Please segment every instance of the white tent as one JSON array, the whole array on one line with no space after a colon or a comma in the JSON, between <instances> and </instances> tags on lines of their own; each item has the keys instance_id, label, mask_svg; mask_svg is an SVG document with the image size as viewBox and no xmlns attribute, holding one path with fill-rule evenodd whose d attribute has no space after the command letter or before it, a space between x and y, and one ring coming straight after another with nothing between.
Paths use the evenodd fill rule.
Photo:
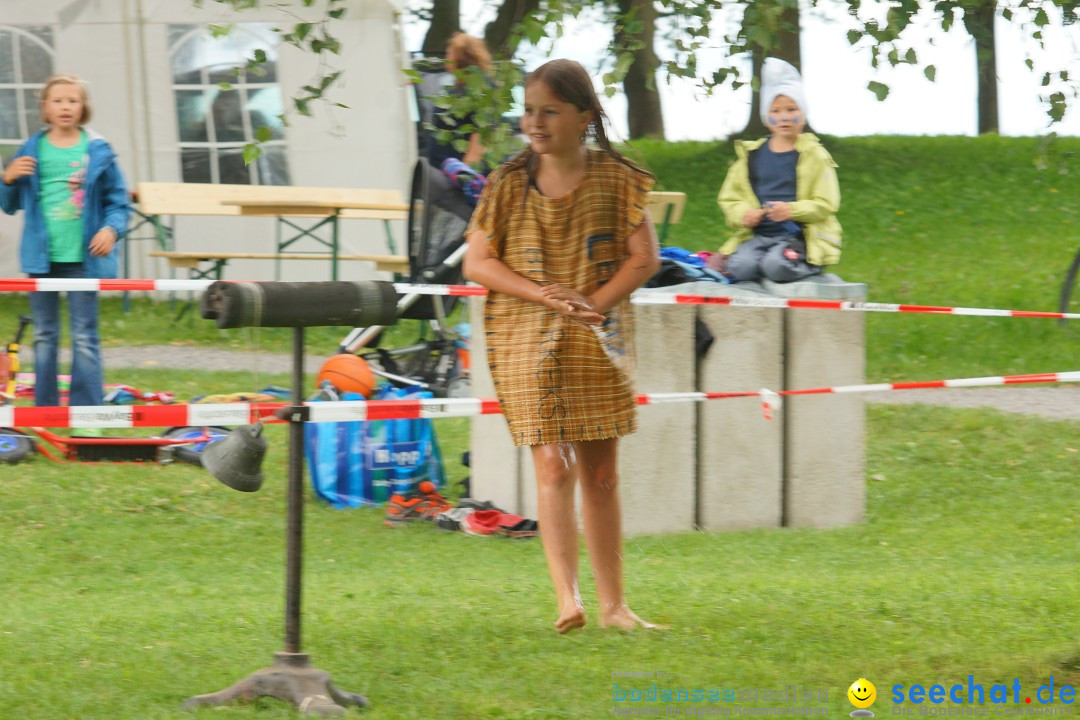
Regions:
<instances>
[{"instance_id":1,"label":"white tent","mask_svg":"<svg viewBox=\"0 0 1080 720\"><path fill-rule=\"evenodd\" d=\"M266 148L266 159L248 169L237 156L257 125L291 106L290 96L317 76L317 57L280 42L272 27L290 28L306 11L298 0L292 16L270 6L237 13L213 1L198 8L188 0L3 0L0 18L0 154L9 155L15 144L38 128L35 91L52 72L72 72L87 80L95 113L91 125L114 145L131 189L141 182L237 182L347 188L388 188L406 192L416 151L411 92L401 68L408 66L400 31L402 3L391 0L350 0L345 16L327 26L342 43L341 55L331 57L330 65L345 72L329 99L348 108L312 103L313 118L290 116L289 123ZM175 249L203 251L211 248L226 252L271 252L275 227L272 218L177 218ZM344 253L387 253L387 239L380 222L343 221L341 245ZM21 218L0 215L0 277L19 276L17 257ZM256 48L266 50L274 65L266 77L248 76L226 94L217 83ZM155 243L137 239L130 243L132 277L166 277L169 269L145 254ZM293 262L288 269L288 279L328 279L328 270L319 262ZM227 277L269 278L273 270L271 263L231 264ZM218 116L219 101L241 96L245 104L225 120ZM208 25L232 23L232 31L223 38L211 39ZM342 278L374 273L368 265L345 265ZM393 228L399 253L404 242L402 222Z\"/></svg>"}]
</instances>

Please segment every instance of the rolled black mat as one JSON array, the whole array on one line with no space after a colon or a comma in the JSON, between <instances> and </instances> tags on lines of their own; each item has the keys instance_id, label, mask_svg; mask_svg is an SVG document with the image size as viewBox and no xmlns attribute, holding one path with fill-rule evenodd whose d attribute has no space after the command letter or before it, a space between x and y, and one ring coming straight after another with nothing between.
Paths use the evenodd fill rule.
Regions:
<instances>
[{"instance_id":1,"label":"rolled black mat","mask_svg":"<svg viewBox=\"0 0 1080 720\"><path fill-rule=\"evenodd\" d=\"M339 326L362 327L373 325L392 325L396 320L398 296L392 283L375 281L279 282L234 282L218 281L211 284L203 294L200 305L203 318L215 320L218 328Z\"/></svg>"}]
</instances>

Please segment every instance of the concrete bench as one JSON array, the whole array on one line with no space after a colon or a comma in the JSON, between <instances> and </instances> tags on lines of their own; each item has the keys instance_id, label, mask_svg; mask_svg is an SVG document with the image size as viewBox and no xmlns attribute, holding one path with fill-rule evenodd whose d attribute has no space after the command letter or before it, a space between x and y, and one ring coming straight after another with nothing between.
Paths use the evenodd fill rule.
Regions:
<instances>
[{"instance_id":1,"label":"concrete bench","mask_svg":"<svg viewBox=\"0 0 1080 720\"><path fill-rule=\"evenodd\" d=\"M832 394L787 398L773 420L765 420L757 397L691 402L639 406L639 431L620 443L620 467L624 530L627 535L687 531L697 528L712 531L789 526L836 527L860 522L864 516L864 408L862 396ZM634 305L637 334L637 392L777 390L864 383L865 377L865 319L862 313L819 310L730 307L711 305ZM530 450L513 448L502 416L484 416L474 420L471 446L472 494L524 515L536 516L536 491ZM787 285L744 283L733 285L705 282L637 291L640 296L675 293L719 296L760 295L855 300L866 299L866 286L829 275ZM494 397L483 339L483 298L475 298L472 307L472 385L476 397ZM706 323L716 340L702 359L695 358L695 319Z\"/></svg>"}]
</instances>

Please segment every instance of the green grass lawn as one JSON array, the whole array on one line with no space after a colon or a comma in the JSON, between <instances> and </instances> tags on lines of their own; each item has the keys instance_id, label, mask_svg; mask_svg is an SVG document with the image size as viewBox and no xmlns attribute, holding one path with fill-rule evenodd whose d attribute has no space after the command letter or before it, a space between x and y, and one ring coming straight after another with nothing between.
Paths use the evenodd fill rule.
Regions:
<instances>
[{"instance_id":1,"label":"green grass lawn","mask_svg":"<svg viewBox=\"0 0 1080 720\"><path fill-rule=\"evenodd\" d=\"M670 687L781 688L791 685L827 691L830 714L850 712L843 691L859 676L878 684L877 713L890 713L889 688L898 683L1013 682L1032 690L1053 676L1058 685L1077 682L1080 580L1075 570L1080 497L1074 491L1080 423L1024 421L993 412L917 407L874 407L870 414L867 522L843 529L700 533L634 538L625 543L631 603L645 616L672 625L670 632L624 635L592 626L567 638L554 634L552 598L539 542L475 538L427 527L384 528L379 510L336 511L310 501L306 507L303 649L342 686L371 697L370 718L599 718L612 712L612 686L647 687L648 681L612 680L612 673L662 669ZM3 541L0 545L0 581L5 599L0 619L0 704L3 717L26 719L135 720L190 717L177 707L189 695L215 691L264 666L282 645L284 428L273 427L265 488L255 495L232 492L194 466L63 466L44 461L0 470ZM289 717L284 705L268 699L254 705L201 711L199 716L224 718ZM586 606L596 604L591 582L584 585Z\"/></svg>"},{"instance_id":2,"label":"green grass lawn","mask_svg":"<svg viewBox=\"0 0 1080 720\"><path fill-rule=\"evenodd\" d=\"M829 715L846 716L852 709L843 693L860 676L878 685L877 715L892 715L892 685L1020 682L1030 692L1053 677L1057 686L1080 683L1080 577L1076 572L1080 496L1073 491L1080 452L1080 423L1042 421L979 410L873 406L868 416L867 521L854 528L644 536L625 543L630 603L645 617L672 625L670 632L623 635L592 626L567 638L555 635L551 591L539 542L472 538L427 527L384 528L379 509L335 511L308 499L306 510L303 649L342 687L371 697L370 718L600 718L627 706L612 702L613 685L645 687L650 682L613 678L613 673L663 670L669 687L826 690ZM177 708L187 696L222 689L268 663L282 647L285 429L274 426L262 492L233 493L197 467L32 463L0 468L0 717L22 720L139 720L193 717ZM1078 140L1060 140L1047 155L1035 140L990 138L826 138L839 165L846 244L838 275L868 284L874 301L1054 310L1062 274L1080 242ZM868 380L910 380L1078 369L1079 329L1043 320L868 315ZM731 156L729 144L641 143L638 148L665 188L689 193L687 213L669 243L693 249L715 249L725 234L714 199ZM220 331L201 319L173 321L171 308L138 299L130 314L109 298L101 317L107 344L209 345L248 351L288 351L288 330ZM251 370L225 371L107 368L107 380L188 396L253 388ZM468 474L456 459L467 444L468 419L436 421L451 483ZM195 718L284 718L296 715L276 700L200 711ZM344 333L340 328L309 331L308 352L330 353ZM25 297L0 295L1 318L24 312ZM719 703L689 703L677 707L686 716ZM262 374L257 384L288 384L288 376ZM591 582L583 583L586 607L596 605Z\"/></svg>"}]
</instances>

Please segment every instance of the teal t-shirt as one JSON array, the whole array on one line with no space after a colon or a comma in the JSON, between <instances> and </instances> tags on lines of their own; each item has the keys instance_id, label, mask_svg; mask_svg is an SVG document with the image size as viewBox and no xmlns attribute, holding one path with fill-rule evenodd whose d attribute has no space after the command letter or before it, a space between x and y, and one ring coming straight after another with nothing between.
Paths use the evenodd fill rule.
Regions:
<instances>
[{"instance_id":1,"label":"teal t-shirt","mask_svg":"<svg viewBox=\"0 0 1080 720\"><path fill-rule=\"evenodd\" d=\"M38 152L39 200L44 216L49 239L49 256L51 262L82 262L84 254L83 212L85 197L84 189L89 158L86 132L81 132L79 141L70 147L55 147L44 134L39 142Z\"/></svg>"}]
</instances>

